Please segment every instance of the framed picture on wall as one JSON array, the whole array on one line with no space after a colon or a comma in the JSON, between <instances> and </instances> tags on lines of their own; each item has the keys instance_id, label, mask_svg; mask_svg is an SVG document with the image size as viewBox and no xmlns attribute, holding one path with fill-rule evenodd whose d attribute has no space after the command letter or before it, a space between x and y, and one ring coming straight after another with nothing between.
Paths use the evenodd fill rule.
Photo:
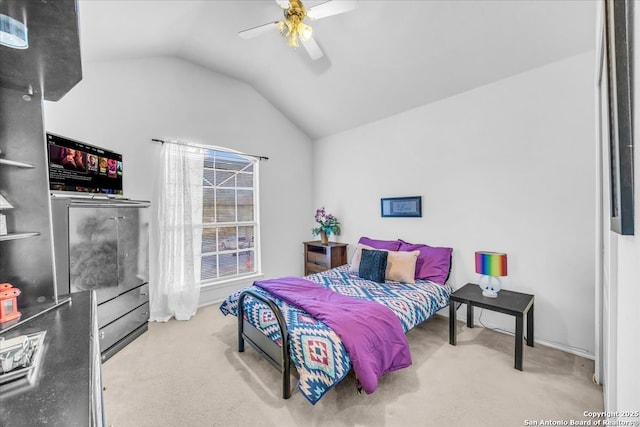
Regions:
<instances>
[{"instance_id":1,"label":"framed picture on wall","mask_svg":"<svg viewBox=\"0 0 640 427\"><path fill-rule=\"evenodd\" d=\"M383 198L381 200L381 217L422 217L421 206L421 196L413 196L411 197Z\"/></svg>"},{"instance_id":2,"label":"framed picture on wall","mask_svg":"<svg viewBox=\"0 0 640 427\"><path fill-rule=\"evenodd\" d=\"M603 58L606 63L606 82L608 91L609 145L609 154L611 218L611 230L623 235L634 235L634 192L632 112L632 41L633 2L629 0L606 0L604 17L605 25L604 41L606 54Z\"/></svg>"}]
</instances>

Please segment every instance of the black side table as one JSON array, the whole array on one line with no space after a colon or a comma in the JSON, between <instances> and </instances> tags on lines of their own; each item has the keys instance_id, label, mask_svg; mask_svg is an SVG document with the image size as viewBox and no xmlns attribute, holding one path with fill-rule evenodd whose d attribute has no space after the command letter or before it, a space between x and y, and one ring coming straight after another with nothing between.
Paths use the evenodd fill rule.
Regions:
<instances>
[{"instance_id":1,"label":"black side table","mask_svg":"<svg viewBox=\"0 0 640 427\"><path fill-rule=\"evenodd\" d=\"M484 297L479 286L472 283L468 283L450 295L449 315L450 323L450 345L456 345L456 311L455 302L467 304L467 328L474 328L474 319L473 310L474 306L514 316L516 320L515 331L515 369L522 370L524 315L527 314L527 346L534 347L534 295L511 291L501 290L496 298Z\"/></svg>"}]
</instances>

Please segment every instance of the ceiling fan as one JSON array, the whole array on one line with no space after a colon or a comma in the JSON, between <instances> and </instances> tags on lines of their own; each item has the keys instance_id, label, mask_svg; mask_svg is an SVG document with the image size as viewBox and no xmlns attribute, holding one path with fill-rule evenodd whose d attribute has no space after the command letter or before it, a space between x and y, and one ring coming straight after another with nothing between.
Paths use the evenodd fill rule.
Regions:
<instances>
[{"instance_id":1,"label":"ceiling fan","mask_svg":"<svg viewBox=\"0 0 640 427\"><path fill-rule=\"evenodd\" d=\"M323 56L323 52L313 38L312 33L312 28L303 21L308 18L314 20L350 11L357 7L357 1L345 0L330 0L313 7L307 9L300 0L275 0L283 10L284 20L272 22L238 32L239 36L245 39L249 39L270 31L275 28L279 30L282 36L286 38L289 46L293 48L299 47L299 41L300 41L312 59L317 60Z\"/></svg>"}]
</instances>

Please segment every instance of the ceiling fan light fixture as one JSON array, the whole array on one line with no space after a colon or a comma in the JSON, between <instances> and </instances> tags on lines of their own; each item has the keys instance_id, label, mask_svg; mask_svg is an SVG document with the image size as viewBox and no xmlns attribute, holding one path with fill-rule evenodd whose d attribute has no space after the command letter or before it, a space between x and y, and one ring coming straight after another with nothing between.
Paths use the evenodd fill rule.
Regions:
<instances>
[{"instance_id":1,"label":"ceiling fan light fixture","mask_svg":"<svg viewBox=\"0 0 640 427\"><path fill-rule=\"evenodd\" d=\"M307 11L303 4L298 0L290 0L289 5L290 7L284 10L284 14L285 20L278 23L278 27L281 33L287 40L288 46L294 48L299 47L299 39L306 41L312 37L312 28L304 23L303 21L306 17Z\"/></svg>"},{"instance_id":2,"label":"ceiling fan light fixture","mask_svg":"<svg viewBox=\"0 0 640 427\"><path fill-rule=\"evenodd\" d=\"M287 41L288 46L292 48L297 48L302 44L312 60L316 60L322 57L323 53L321 49L314 39L312 27L303 22L306 18L313 19L318 19L346 12L354 9L357 5L357 0L327 0L319 4L308 9L303 5L302 0L275 0L281 8L284 16L283 20L268 23L244 30L237 33L244 39L249 39L258 36L275 27Z\"/></svg>"},{"instance_id":3,"label":"ceiling fan light fixture","mask_svg":"<svg viewBox=\"0 0 640 427\"><path fill-rule=\"evenodd\" d=\"M277 24L281 35L287 39L287 43L289 47L296 48L299 46L297 38L297 34L294 27L290 21L281 21Z\"/></svg>"},{"instance_id":4,"label":"ceiling fan light fixture","mask_svg":"<svg viewBox=\"0 0 640 427\"><path fill-rule=\"evenodd\" d=\"M278 28L282 36L286 38L288 46L295 48L299 47L299 43L298 39L305 41L309 40L312 36L313 31L311 27L303 23L296 15L290 17L287 20L278 22Z\"/></svg>"},{"instance_id":5,"label":"ceiling fan light fixture","mask_svg":"<svg viewBox=\"0 0 640 427\"><path fill-rule=\"evenodd\" d=\"M297 48L299 47L298 38L294 35L296 34L289 34L291 35L287 36L287 43L289 47L293 48Z\"/></svg>"},{"instance_id":6,"label":"ceiling fan light fixture","mask_svg":"<svg viewBox=\"0 0 640 427\"><path fill-rule=\"evenodd\" d=\"M313 32L311 27L301 22L298 27L298 33L300 38L304 41L305 41L309 40L312 36Z\"/></svg>"}]
</instances>

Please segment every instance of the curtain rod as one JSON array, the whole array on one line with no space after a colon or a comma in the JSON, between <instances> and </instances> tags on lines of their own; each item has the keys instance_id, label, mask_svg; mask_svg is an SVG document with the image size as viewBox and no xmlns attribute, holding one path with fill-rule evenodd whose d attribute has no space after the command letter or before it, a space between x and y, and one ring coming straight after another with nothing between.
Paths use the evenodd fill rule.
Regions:
<instances>
[{"instance_id":1,"label":"curtain rod","mask_svg":"<svg viewBox=\"0 0 640 427\"><path fill-rule=\"evenodd\" d=\"M196 144L179 142L169 141L164 140L155 138L152 138L151 141L156 142L163 144L166 142L171 143L199 148L206 149L211 149L211 148L204 146ZM260 161L265 160L269 160L269 157L264 156L260 155L247 154L243 153L234 153L255 158L259 160Z\"/></svg>"}]
</instances>

